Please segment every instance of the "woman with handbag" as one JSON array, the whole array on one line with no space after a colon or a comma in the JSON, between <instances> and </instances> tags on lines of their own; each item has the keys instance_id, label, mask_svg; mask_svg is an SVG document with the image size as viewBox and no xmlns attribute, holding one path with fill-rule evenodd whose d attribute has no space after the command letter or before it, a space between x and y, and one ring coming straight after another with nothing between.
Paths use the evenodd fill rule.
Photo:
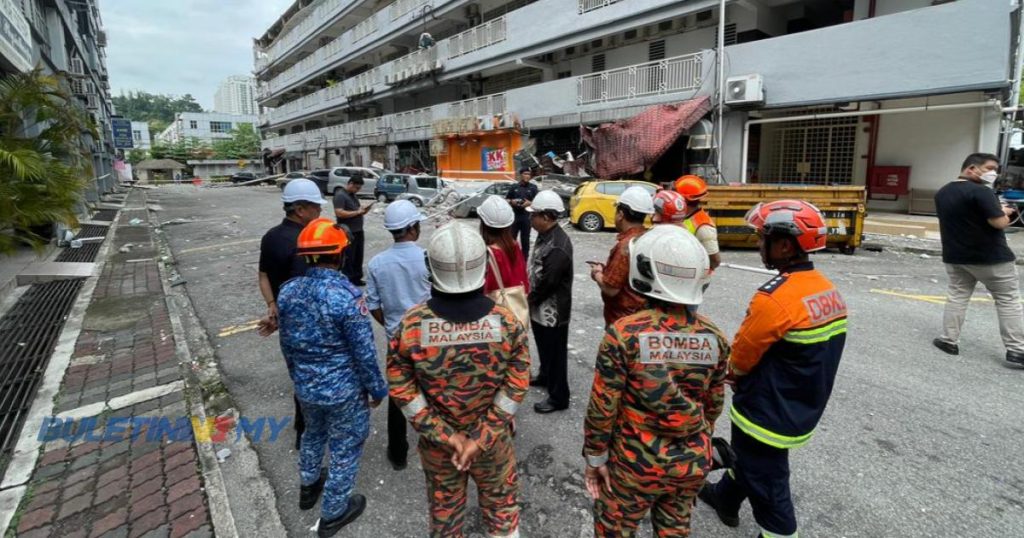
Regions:
<instances>
[{"instance_id":1,"label":"woman with handbag","mask_svg":"<svg viewBox=\"0 0 1024 538\"><path fill-rule=\"evenodd\" d=\"M489 250L489 259L484 288L485 293L498 303L512 310L524 325L529 328L529 317L526 296L529 291L529 281L524 258L512 232L512 225L515 219L512 208L504 198L492 195L482 203L477 212L481 219L481 233Z\"/></svg>"}]
</instances>

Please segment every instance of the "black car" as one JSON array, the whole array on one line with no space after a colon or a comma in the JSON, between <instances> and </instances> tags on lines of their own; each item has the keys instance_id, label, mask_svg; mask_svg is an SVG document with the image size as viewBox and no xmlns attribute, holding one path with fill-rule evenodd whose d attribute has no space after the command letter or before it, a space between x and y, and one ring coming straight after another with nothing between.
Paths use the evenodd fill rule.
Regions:
<instances>
[{"instance_id":1,"label":"black car","mask_svg":"<svg viewBox=\"0 0 1024 538\"><path fill-rule=\"evenodd\" d=\"M255 173L251 172L239 172L232 175L230 179L232 183L241 183L251 181L257 179Z\"/></svg>"},{"instance_id":2,"label":"black car","mask_svg":"<svg viewBox=\"0 0 1024 538\"><path fill-rule=\"evenodd\" d=\"M315 182L323 194L327 194L327 187L329 179L330 171L329 169L319 169L308 173L305 177L310 180Z\"/></svg>"}]
</instances>

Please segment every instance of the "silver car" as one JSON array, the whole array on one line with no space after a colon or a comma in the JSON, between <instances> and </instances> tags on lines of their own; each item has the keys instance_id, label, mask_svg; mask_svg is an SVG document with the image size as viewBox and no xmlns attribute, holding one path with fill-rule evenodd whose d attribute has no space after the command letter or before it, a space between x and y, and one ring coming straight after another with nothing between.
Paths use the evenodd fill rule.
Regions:
<instances>
[{"instance_id":1,"label":"silver car","mask_svg":"<svg viewBox=\"0 0 1024 538\"><path fill-rule=\"evenodd\" d=\"M373 168L359 167L336 167L331 168L326 187L326 194L333 195L346 186L353 172L360 172L364 181L364 186L355 194L359 197L373 198L377 182L385 171Z\"/></svg>"}]
</instances>

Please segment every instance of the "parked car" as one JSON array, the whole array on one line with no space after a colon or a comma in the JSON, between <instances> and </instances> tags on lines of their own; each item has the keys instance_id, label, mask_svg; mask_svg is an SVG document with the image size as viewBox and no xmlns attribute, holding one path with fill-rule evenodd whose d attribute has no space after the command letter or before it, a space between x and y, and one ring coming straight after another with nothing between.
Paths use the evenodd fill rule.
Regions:
<instances>
[{"instance_id":1,"label":"parked car","mask_svg":"<svg viewBox=\"0 0 1024 538\"><path fill-rule=\"evenodd\" d=\"M275 182L277 187L282 190L283 190L286 184L293 179L307 177L309 173L308 171L292 171L279 178L277 178Z\"/></svg>"},{"instance_id":2,"label":"parked car","mask_svg":"<svg viewBox=\"0 0 1024 538\"><path fill-rule=\"evenodd\" d=\"M383 203L394 201L400 194L410 194L406 198L422 206L425 201L433 197L438 191L438 178L434 176L403 174L385 174L377 181L374 191L374 198Z\"/></svg>"},{"instance_id":3,"label":"parked car","mask_svg":"<svg viewBox=\"0 0 1024 538\"><path fill-rule=\"evenodd\" d=\"M452 215L458 218L467 218L476 215L476 211L486 198L491 195L506 196L509 190L516 184L512 181L502 180L500 181L462 181L454 182L453 187L463 198L453 210Z\"/></svg>"},{"instance_id":4,"label":"parked car","mask_svg":"<svg viewBox=\"0 0 1024 538\"><path fill-rule=\"evenodd\" d=\"M357 194L357 196L364 197L375 197L375 187L382 174L388 173L387 171L371 168L361 167L334 167L329 170L328 180L326 185L325 192L332 195L347 185L349 179L354 171L360 171L364 181L364 185Z\"/></svg>"},{"instance_id":5,"label":"parked car","mask_svg":"<svg viewBox=\"0 0 1024 538\"><path fill-rule=\"evenodd\" d=\"M317 169L319 170L314 170L308 173L303 177L315 182L323 194L328 194L328 187L331 170L329 169Z\"/></svg>"},{"instance_id":6,"label":"parked car","mask_svg":"<svg viewBox=\"0 0 1024 538\"><path fill-rule=\"evenodd\" d=\"M240 183L251 181L257 179L256 174L252 172L237 172L230 177L230 181L235 184Z\"/></svg>"},{"instance_id":7,"label":"parked car","mask_svg":"<svg viewBox=\"0 0 1024 538\"><path fill-rule=\"evenodd\" d=\"M649 191L652 196L657 190L657 186L648 182L623 180L624 181L593 181L584 183L578 186L569 200L569 212L570 222L583 231L594 232L614 226L615 204L618 198L626 188L633 186L639 186Z\"/></svg>"}]
</instances>

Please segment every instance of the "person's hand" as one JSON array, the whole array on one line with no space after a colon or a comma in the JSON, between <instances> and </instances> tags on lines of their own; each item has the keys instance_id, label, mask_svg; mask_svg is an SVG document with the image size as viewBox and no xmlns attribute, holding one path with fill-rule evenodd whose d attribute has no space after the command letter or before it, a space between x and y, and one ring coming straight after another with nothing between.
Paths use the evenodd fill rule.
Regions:
<instances>
[{"instance_id":1,"label":"person's hand","mask_svg":"<svg viewBox=\"0 0 1024 538\"><path fill-rule=\"evenodd\" d=\"M278 325L276 321L268 317L263 317L265 318L260 319L257 327L257 331L259 335L264 337L268 336L272 334L278 329Z\"/></svg>"},{"instance_id":2,"label":"person's hand","mask_svg":"<svg viewBox=\"0 0 1024 538\"><path fill-rule=\"evenodd\" d=\"M383 399L373 399L371 396L369 399L369 406L372 408L376 408L382 403Z\"/></svg>"},{"instance_id":3,"label":"person's hand","mask_svg":"<svg viewBox=\"0 0 1024 538\"><path fill-rule=\"evenodd\" d=\"M532 202L529 200L523 200L522 203L522 207L526 208L532 205Z\"/></svg>"},{"instance_id":4,"label":"person's hand","mask_svg":"<svg viewBox=\"0 0 1024 538\"><path fill-rule=\"evenodd\" d=\"M464 434L460 432L449 437L448 444L453 448L452 463L458 467L457 461L464 449L464 446L468 439Z\"/></svg>"},{"instance_id":5,"label":"person's hand","mask_svg":"<svg viewBox=\"0 0 1024 538\"><path fill-rule=\"evenodd\" d=\"M461 453L457 451L453 456L452 461L458 470L463 472L468 471L474 460L479 456L481 449L478 443L471 439L466 438Z\"/></svg>"},{"instance_id":6,"label":"person's hand","mask_svg":"<svg viewBox=\"0 0 1024 538\"><path fill-rule=\"evenodd\" d=\"M606 465L602 465L598 467L592 467L588 465L585 469L585 481L586 489L593 499L599 498L602 486L606 492L611 492L610 476Z\"/></svg>"},{"instance_id":7,"label":"person's hand","mask_svg":"<svg viewBox=\"0 0 1024 538\"><path fill-rule=\"evenodd\" d=\"M604 264L593 264L591 267L591 277L595 282L599 282L599 275L603 275Z\"/></svg>"},{"instance_id":8,"label":"person's hand","mask_svg":"<svg viewBox=\"0 0 1024 538\"><path fill-rule=\"evenodd\" d=\"M1010 217L1018 211L1013 207L1011 206L1003 206L1002 208L1005 216Z\"/></svg>"},{"instance_id":9,"label":"person's hand","mask_svg":"<svg viewBox=\"0 0 1024 538\"><path fill-rule=\"evenodd\" d=\"M267 303L268 308L266 316L275 326L277 326L279 313L277 304L275 300L273 300Z\"/></svg>"}]
</instances>

